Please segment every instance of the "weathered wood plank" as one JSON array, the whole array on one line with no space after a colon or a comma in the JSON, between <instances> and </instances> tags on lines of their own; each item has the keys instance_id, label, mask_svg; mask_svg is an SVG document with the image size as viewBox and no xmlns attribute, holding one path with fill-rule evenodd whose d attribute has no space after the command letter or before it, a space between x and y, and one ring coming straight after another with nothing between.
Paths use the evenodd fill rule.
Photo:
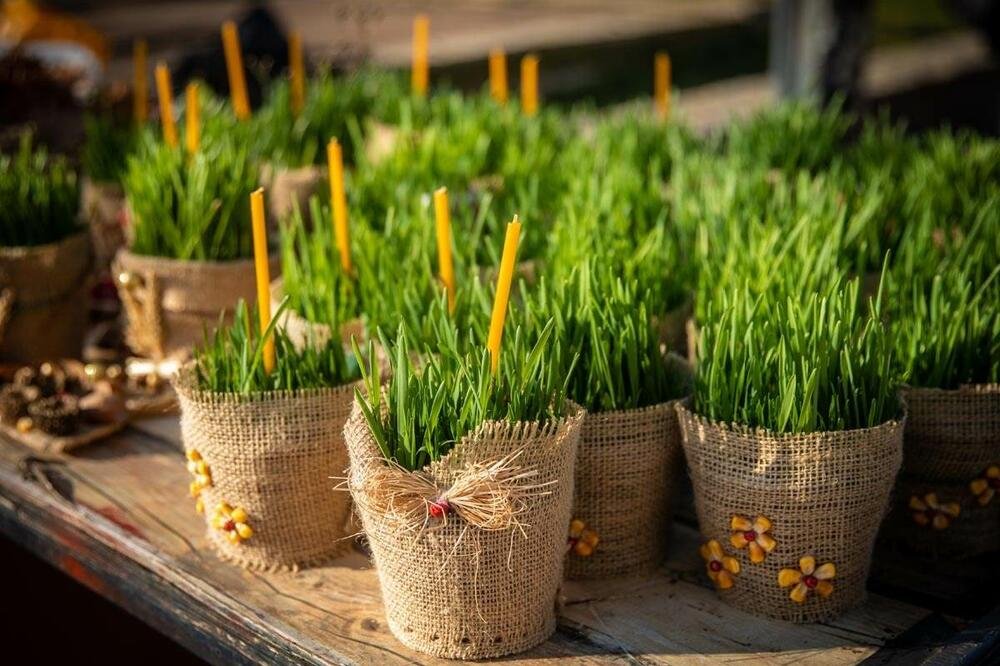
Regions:
<instances>
[{"instance_id":1,"label":"weathered wood plank","mask_svg":"<svg viewBox=\"0 0 1000 666\"><path fill-rule=\"evenodd\" d=\"M174 416L137 428L73 456L40 461L15 444L0 444L0 528L81 581L213 662L254 661L312 663L442 663L407 650L392 637L385 624L375 573L361 553L353 553L330 566L291 574L250 572L219 562L208 549L201 520L186 493L187 480ZM788 663L801 660L827 664L855 663L876 653L880 646L926 616L926 610L877 596L833 624L800 626L752 618L723 604L703 583L695 530L681 525L675 528L671 559L658 574L647 579L566 584L566 603L557 636L538 649L509 661L528 665L561 656L571 663L698 663L708 660L735 660L763 663ZM17 466L27 458L29 479L22 478Z\"/></svg>"}]
</instances>

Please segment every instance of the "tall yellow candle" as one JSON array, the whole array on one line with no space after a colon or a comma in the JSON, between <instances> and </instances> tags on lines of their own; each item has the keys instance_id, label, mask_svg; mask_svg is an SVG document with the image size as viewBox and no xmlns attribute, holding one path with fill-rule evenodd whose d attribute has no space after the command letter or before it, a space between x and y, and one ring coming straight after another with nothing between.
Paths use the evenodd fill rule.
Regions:
<instances>
[{"instance_id":1,"label":"tall yellow candle","mask_svg":"<svg viewBox=\"0 0 1000 666\"><path fill-rule=\"evenodd\" d=\"M290 94L291 110L296 117L301 113L305 103L305 78L303 52L301 37L299 31L292 31L289 37Z\"/></svg>"},{"instance_id":2,"label":"tall yellow candle","mask_svg":"<svg viewBox=\"0 0 1000 666\"><path fill-rule=\"evenodd\" d=\"M186 102L185 115L185 136L186 148L189 154L193 155L198 151L200 144L200 113L199 90L197 83L192 82L187 85L185 93Z\"/></svg>"},{"instance_id":3,"label":"tall yellow candle","mask_svg":"<svg viewBox=\"0 0 1000 666\"><path fill-rule=\"evenodd\" d=\"M337 139L333 138L328 144L328 162L332 212L335 236L343 270L350 275L353 271L349 244L348 211L344 183L344 176L342 150Z\"/></svg>"},{"instance_id":4,"label":"tall yellow candle","mask_svg":"<svg viewBox=\"0 0 1000 666\"><path fill-rule=\"evenodd\" d=\"M538 108L538 57L534 55L525 55L521 61L521 96L522 110L525 115L530 117L536 115Z\"/></svg>"},{"instance_id":5,"label":"tall yellow candle","mask_svg":"<svg viewBox=\"0 0 1000 666\"><path fill-rule=\"evenodd\" d=\"M155 75L161 120L164 139L169 146L178 147L178 138L175 120L173 114L172 94L169 69L163 62L156 64Z\"/></svg>"},{"instance_id":6,"label":"tall yellow candle","mask_svg":"<svg viewBox=\"0 0 1000 666\"><path fill-rule=\"evenodd\" d=\"M434 198L436 229L440 277L447 290L449 312L453 312L455 305L455 280L452 257L450 214L448 202L447 189L443 187L434 192Z\"/></svg>"},{"instance_id":7,"label":"tall yellow candle","mask_svg":"<svg viewBox=\"0 0 1000 666\"><path fill-rule=\"evenodd\" d=\"M491 357L492 372L496 373L499 367L500 352L504 325L515 266L521 225L516 214L507 227L495 298L492 312L487 344Z\"/></svg>"},{"instance_id":8,"label":"tall yellow candle","mask_svg":"<svg viewBox=\"0 0 1000 666\"><path fill-rule=\"evenodd\" d=\"M242 60L239 38L236 25L233 21L225 21L222 27L222 36L232 103L236 117L241 120L246 120L250 118L250 109Z\"/></svg>"},{"instance_id":9,"label":"tall yellow candle","mask_svg":"<svg viewBox=\"0 0 1000 666\"><path fill-rule=\"evenodd\" d=\"M508 87L506 53L503 50L498 48L491 51L489 57L489 67L490 89L491 95L495 101L501 104L506 104L508 97Z\"/></svg>"},{"instance_id":10,"label":"tall yellow candle","mask_svg":"<svg viewBox=\"0 0 1000 666\"><path fill-rule=\"evenodd\" d=\"M252 228L260 331L262 335L267 329L270 319L270 281L268 252L266 234L266 224L263 187L250 194L251 204ZM269 335L264 343L263 352L263 360L265 372L269 374L274 370L275 362L275 349L273 336Z\"/></svg>"},{"instance_id":11,"label":"tall yellow candle","mask_svg":"<svg viewBox=\"0 0 1000 666\"><path fill-rule=\"evenodd\" d=\"M148 46L146 40L135 40L133 47L133 65L134 69L133 90L133 111L134 119L137 124L145 123L148 118Z\"/></svg>"},{"instance_id":12,"label":"tall yellow candle","mask_svg":"<svg viewBox=\"0 0 1000 666\"><path fill-rule=\"evenodd\" d=\"M655 57L654 66L654 102L656 113L660 119L665 120L669 117L670 105L671 63L668 53L658 52Z\"/></svg>"},{"instance_id":13,"label":"tall yellow candle","mask_svg":"<svg viewBox=\"0 0 1000 666\"><path fill-rule=\"evenodd\" d=\"M423 96L427 93L429 81L429 18L422 14L415 17L413 23L412 59L411 82L413 93L419 96Z\"/></svg>"}]
</instances>

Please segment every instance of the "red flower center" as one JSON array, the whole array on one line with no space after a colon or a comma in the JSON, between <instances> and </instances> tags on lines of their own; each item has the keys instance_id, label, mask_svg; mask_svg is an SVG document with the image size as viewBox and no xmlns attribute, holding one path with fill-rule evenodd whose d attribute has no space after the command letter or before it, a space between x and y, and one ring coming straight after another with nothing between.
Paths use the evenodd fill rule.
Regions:
<instances>
[{"instance_id":1,"label":"red flower center","mask_svg":"<svg viewBox=\"0 0 1000 666\"><path fill-rule=\"evenodd\" d=\"M435 518L442 518L449 512L450 506L447 500L442 498L430 503L428 510L431 516Z\"/></svg>"},{"instance_id":2,"label":"red flower center","mask_svg":"<svg viewBox=\"0 0 1000 666\"><path fill-rule=\"evenodd\" d=\"M711 571L716 572L721 571L722 567L721 563L715 560L709 561L708 567Z\"/></svg>"},{"instance_id":3,"label":"red flower center","mask_svg":"<svg viewBox=\"0 0 1000 666\"><path fill-rule=\"evenodd\" d=\"M747 542L751 542L756 540L758 535L754 530L749 530L743 533L744 538Z\"/></svg>"},{"instance_id":4,"label":"red flower center","mask_svg":"<svg viewBox=\"0 0 1000 666\"><path fill-rule=\"evenodd\" d=\"M224 524L224 530L229 531L233 531L236 527L236 522L231 519Z\"/></svg>"},{"instance_id":5,"label":"red flower center","mask_svg":"<svg viewBox=\"0 0 1000 666\"><path fill-rule=\"evenodd\" d=\"M807 575L802 578L802 582L809 588L811 589L815 588L818 584L818 580L815 576L811 575Z\"/></svg>"},{"instance_id":6,"label":"red flower center","mask_svg":"<svg viewBox=\"0 0 1000 666\"><path fill-rule=\"evenodd\" d=\"M996 477L998 478L990 478L989 480L989 484L991 488L995 489L1000 490L1000 477Z\"/></svg>"}]
</instances>

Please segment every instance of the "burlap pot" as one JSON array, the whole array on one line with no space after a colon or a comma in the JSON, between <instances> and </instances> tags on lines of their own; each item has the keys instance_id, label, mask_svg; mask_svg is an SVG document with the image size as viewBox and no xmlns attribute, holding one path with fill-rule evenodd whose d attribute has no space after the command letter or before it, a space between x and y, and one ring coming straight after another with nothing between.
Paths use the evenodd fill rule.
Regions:
<instances>
[{"instance_id":1,"label":"burlap pot","mask_svg":"<svg viewBox=\"0 0 1000 666\"><path fill-rule=\"evenodd\" d=\"M586 414L582 427L575 476L573 518L581 521L599 537L599 543L590 556L583 557L571 550L567 556L566 577L573 579L586 579L643 574L656 569L665 557L671 517L671 504L681 448L674 401L643 408Z\"/></svg>"},{"instance_id":2,"label":"burlap pot","mask_svg":"<svg viewBox=\"0 0 1000 666\"><path fill-rule=\"evenodd\" d=\"M247 396L206 392L196 388L191 364L182 369L175 384L181 408L181 431L186 452L195 451L208 466L210 483L200 491L210 543L222 559L253 569L291 569L320 565L350 550L350 499L346 493L335 492L336 481L330 478L346 471L349 462L343 438L344 425L350 413L356 383L338 388L252 394ZM220 503L244 510L253 533L249 538L233 543L213 522L214 512Z\"/></svg>"},{"instance_id":3,"label":"burlap pot","mask_svg":"<svg viewBox=\"0 0 1000 666\"><path fill-rule=\"evenodd\" d=\"M286 308L279 321L279 325L283 328L296 348L302 349L309 340L315 345L322 346L330 339L330 329L328 325L311 322L290 309ZM363 347L363 343L365 339L365 329L364 322L358 317L345 323L341 327L341 338L344 344L349 346L353 337L357 340L359 347ZM273 279L270 287L271 297L271 310L272 316L276 315L284 295L282 278Z\"/></svg>"},{"instance_id":4,"label":"burlap pot","mask_svg":"<svg viewBox=\"0 0 1000 666\"><path fill-rule=\"evenodd\" d=\"M268 219L274 228L291 213L295 204L304 215L309 212L309 198L318 193L327 173L321 166L308 165L297 168L265 168L265 182L267 182L269 215Z\"/></svg>"},{"instance_id":5,"label":"burlap pot","mask_svg":"<svg viewBox=\"0 0 1000 666\"><path fill-rule=\"evenodd\" d=\"M786 435L716 423L691 413L687 403L679 403L677 409L702 538L720 542L726 555L736 557L740 566L732 587L719 593L727 603L754 614L796 622L826 621L863 601L875 537L889 504L889 498L902 458L902 437L905 417L871 428L832 432ZM778 574L783 569L799 570L799 559L810 554L816 558L817 565L834 564L833 593L825 597L812 590L801 604L790 599L790 588L779 587ZM744 535L731 528L734 515L754 520L760 515L772 522L768 533L777 544L761 563L751 563L747 548L735 549L730 538L742 539Z\"/></svg>"},{"instance_id":6,"label":"burlap pot","mask_svg":"<svg viewBox=\"0 0 1000 666\"><path fill-rule=\"evenodd\" d=\"M94 249L96 265L103 271L107 271L119 250L125 246L126 199L122 187L116 183L103 183L95 182L88 178L83 178L81 186L81 208L89 229Z\"/></svg>"},{"instance_id":7,"label":"burlap pot","mask_svg":"<svg viewBox=\"0 0 1000 666\"><path fill-rule=\"evenodd\" d=\"M357 407L344 430L351 459L350 488L377 567L389 628L401 642L416 650L440 657L471 659L493 658L524 651L546 640L555 631L557 598L563 571L567 529L571 514L574 466L583 412L575 406L569 416L551 424L490 422L462 439L449 455L415 475L388 467ZM521 452L515 462L520 469L537 471L530 484L546 484L544 493L522 498L521 526L488 530L468 523L457 510L447 514L447 519L419 517L409 523L377 509L387 485L380 483L386 472L425 479L435 495L448 492L483 466Z\"/></svg>"},{"instance_id":8,"label":"burlap pot","mask_svg":"<svg viewBox=\"0 0 1000 666\"><path fill-rule=\"evenodd\" d=\"M364 150L366 158L370 164L376 165L383 161L395 151L401 133L398 127L373 120L369 120L369 133L367 137Z\"/></svg>"},{"instance_id":9,"label":"burlap pot","mask_svg":"<svg viewBox=\"0 0 1000 666\"><path fill-rule=\"evenodd\" d=\"M136 255L123 248L115 258L114 271L119 292L127 318L126 339L133 351L143 356L156 359L185 354L191 347L202 342L205 330L212 330L218 325L220 313L226 312L225 320L230 322L232 310L241 298L249 304L256 303L255 270L253 260L217 262L184 261L158 257ZM280 262L273 258L270 263L271 275L279 273Z\"/></svg>"},{"instance_id":10,"label":"burlap pot","mask_svg":"<svg viewBox=\"0 0 1000 666\"><path fill-rule=\"evenodd\" d=\"M56 243L31 247L0 247L0 361L9 363L34 364L44 360L79 357L87 323L91 262L90 239L84 230Z\"/></svg>"},{"instance_id":11,"label":"burlap pot","mask_svg":"<svg viewBox=\"0 0 1000 666\"><path fill-rule=\"evenodd\" d=\"M1000 384L961 387L957 390L948 390L906 387L902 392L909 408L904 438L904 463L896 489L892 515L886 526L886 534L915 551L930 556L957 559L1000 550L1000 493L996 489L992 498L983 506L970 488L971 481L984 477L985 470L992 465L1000 465ZM935 528L932 523L924 526L918 524L909 504L913 497L923 500L929 492L935 494L940 503L956 503L960 508L959 516L948 517L946 528Z\"/></svg>"}]
</instances>

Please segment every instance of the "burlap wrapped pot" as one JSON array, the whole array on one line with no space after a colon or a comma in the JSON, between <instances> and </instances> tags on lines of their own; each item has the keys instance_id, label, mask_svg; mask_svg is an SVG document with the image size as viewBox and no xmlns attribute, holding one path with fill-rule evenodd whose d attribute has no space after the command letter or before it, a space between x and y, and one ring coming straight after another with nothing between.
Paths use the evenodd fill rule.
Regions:
<instances>
[{"instance_id":1,"label":"burlap wrapped pot","mask_svg":"<svg viewBox=\"0 0 1000 666\"><path fill-rule=\"evenodd\" d=\"M295 205L303 213L308 213L310 197L318 193L327 174L321 166L307 165L299 168L275 167L267 166L262 173L262 179L268 189L268 219L274 228L291 213Z\"/></svg>"},{"instance_id":2,"label":"burlap wrapped pot","mask_svg":"<svg viewBox=\"0 0 1000 666\"><path fill-rule=\"evenodd\" d=\"M803 434L780 434L714 422L692 413L687 402L677 404L682 440L692 482L700 530L705 541L717 540L727 556L735 557L740 566L732 587L719 593L726 602L750 613L793 622L826 621L863 601L875 537L889 504L889 498L902 458L902 437L905 417L870 428ZM825 597L812 590L801 604L790 599L790 588L778 585L779 572L784 569L800 570L800 558L812 555L818 565L834 564L833 592ZM777 543L761 563L752 563L747 548L735 548L749 534L733 527L734 516L754 521L761 516L771 523L765 532Z\"/></svg>"},{"instance_id":3,"label":"burlap wrapped pot","mask_svg":"<svg viewBox=\"0 0 1000 666\"><path fill-rule=\"evenodd\" d=\"M117 255L113 269L127 319L126 340L134 352L146 357L157 359L185 354L193 346L202 341L206 328L210 331L216 327L221 313L226 312L225 321L230 321L233 308L241 298L248 303L256 303L256 290L254 264L252 260L217 262L185 261L159 257L136 255L123 248ZM279 273L280 265L277 259L272 259L270 265L271 275Z\"/></svg>"},{"instance_id":4,"label":"burlap wrapped pot","mask_svg":"<svg viewBox=\"0 0 1000 666\"><path fill-rule=\"evenodd\" d=\"M573 473L583 411L574 405L566 417L548 424L489 422L461 440L448 455L416 474L387 466L358 407L344 430L351 458L350 489L367 536L379 578L389 627L400 641L413 649L440 657L471 659L493 658L524 651L546 640L555 631L557 598L562 575L573 492ZM418 503L420 514L407 520L383 509L387 493L397 485L383 482L386 476L399 475L426 485L434 496L446 496L488 465L518 455L513 463L519 470L537 472L526 482L543 489L513 500L521 526L486 528L469 523L458 509L450 511L443 520L428 513L430 504Z\"/></svg>"},{"instance_id":5,"label":"burlap wrapped pot","mask_svg":"<svg viewBox=\"0 0 1000 666\"><path fill-rule=\"evenodd\" d=\"M325 324L311 322L287 307L279 320L279 324L284 330L297 349L301 349L309 342L318 346L323 346L330 338L330 327ZM359 346L363 346L365 338L365 328L364 323L359 317L344 323L341 327L341 338L344 344L350 346L352 338L356 339ZM276 315L284 297L282 277L273 280L270 287L271 297L271 310L272 316Z\"/></svg>"},{"instance_id":6,"label":"burlap wrapped pot","mask_svg":"<svg viewBox=\"0 0 1000 666\"><path fill-rule=\"evenodd\" d=\"M83 215L88 225L94 249L96 264L103 273L107 271L117 253L125 244L126 201L123 189L118 183L96 182L84 177L81 186L81 206Z\"/></svg>"},{"instance_id":7,"label":"burlap wrapped pot","mask_svg":"<svg viewBox=\"0 0 1000 666\"><path fill-rule=\"evenodd\" d=\"M904 456L903 469L897 482L892 515L885 528L886 534L916 552L934 557L960 559L1000 550L1000 489L994 489L993 496L983 495L983 504L969 486L975 479L986 479L987 485L998 482L986 478L985 471L992 466L1000 466L1000 384L969 385L955 390L906 387L902 392L908 406L908 417L904 434ZM913 497L923 501L928 493L933 493L939 503L956 506L961 510L957 516L949 516L935 528L932 515L925 515L927 525L920 525L915 521L920 518L910 506Z\"/></svg>"},{"instance_id":8,"label":"burlap wrapped pot","mask_svg":"<svg viewBox=\"0 0 1000 666\"><path fill-rule=\"evenodd\" d=\"M207 392L197 389L191 363L183 368L174 382L181 408L181 429L185 451L208 464L209 482L198 493L204 510L208 539L221 558L251 569L290 570L322 564L345 553L352 546L348 536L352 533L350 499L346 493L336 492L334 476L341 475L349 463L343 437L344 425L351 411L355 384L334 388L238 395ZM242 509L252 533L247 539L230 540L228 531L217 524L216 510L224 503L233 510Z\"/></svg>"},{"instance_id":9,"label":"burlap wrapped pot","mask_svg":"<svg viewBox=\"0 0 1000 666\"><path fill-rule=\"evenodd\" d=\"M34 364L40 361L79 356L87 323L89 281L88 277L92 265L90 240L85 229L56 243L30 247L0 247L0 362Z\"/></svg>"},{"instance_id":10,"label":"burlap wrapped pot","mask_svg":"<svg viewBox=\"0 0 1000 666\"><path fill-rule=\"evenodd\" d=\"M585 557L571 549L567 555L566 576L572 579L587 579L644 574L656 569L665 557L671 519L671 504L681 448L674 401L641 408L607 412L587 413L582 426L575 477L573 518L580 521L600 539L592 553Z\"/></svg>"}]
</instances>

